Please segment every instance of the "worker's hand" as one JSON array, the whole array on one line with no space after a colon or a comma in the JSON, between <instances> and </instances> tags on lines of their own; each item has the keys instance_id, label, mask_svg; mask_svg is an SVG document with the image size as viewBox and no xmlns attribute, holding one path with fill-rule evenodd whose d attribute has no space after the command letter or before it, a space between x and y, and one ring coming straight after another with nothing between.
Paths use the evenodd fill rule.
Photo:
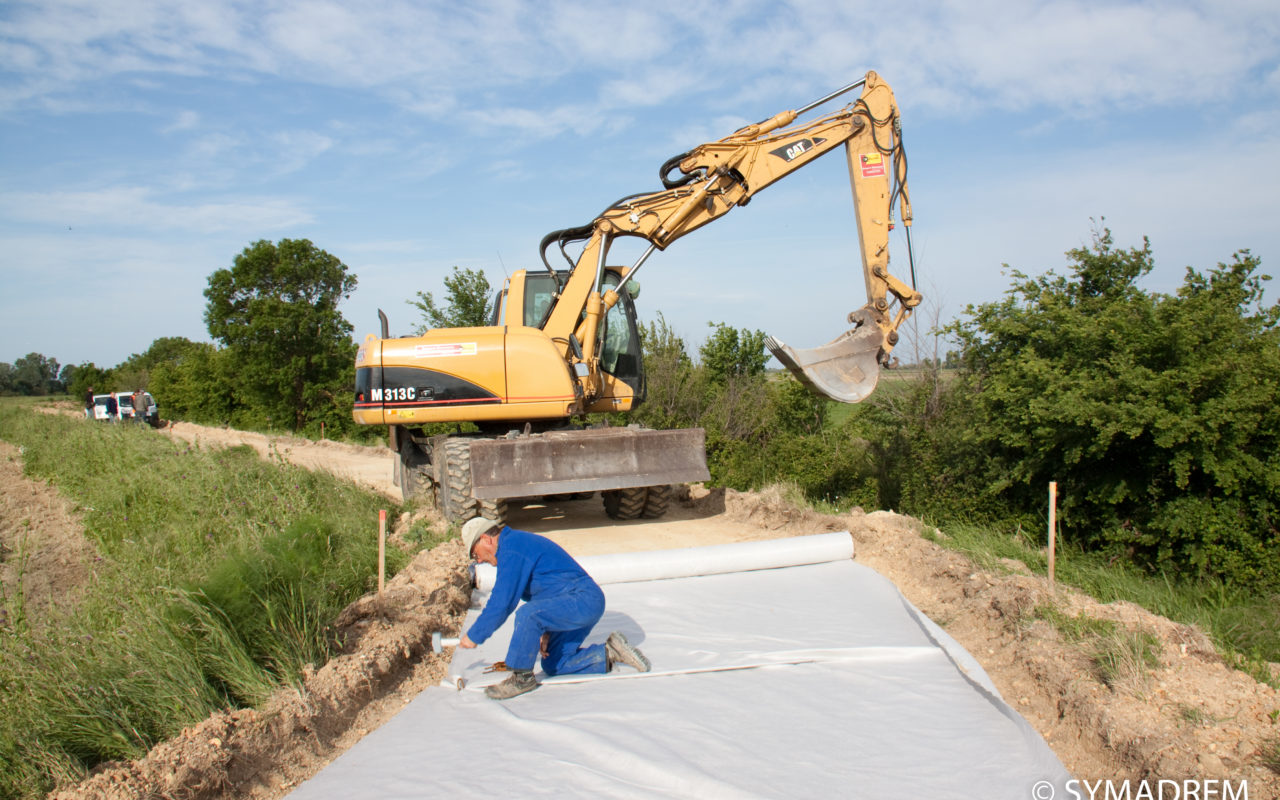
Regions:
<instances>
[{"instance_id":1,"label":"worker's hand","mask_svg":"<svg viewBox=\"0 0 1280 800\"><path fill-rule=\"evenodd\" d=\"M478 646L464 633L459 640L458 646L465 649L473 649Z\"/></svg>"},{"instance_id":2,"label":"worker's hand","mask_svg":"<svg viewBox=\"0 0 1280 800\"><path fill-rule=\"evenodd\" d=\"M548 658L549 633L543 633L540 640L540 658Z\"/></svg>"}]
</instances>

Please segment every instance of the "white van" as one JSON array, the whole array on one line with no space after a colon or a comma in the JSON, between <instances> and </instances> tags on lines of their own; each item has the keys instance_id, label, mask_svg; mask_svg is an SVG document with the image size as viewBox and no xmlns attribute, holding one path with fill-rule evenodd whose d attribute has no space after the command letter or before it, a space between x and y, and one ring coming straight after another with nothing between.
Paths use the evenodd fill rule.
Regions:
<instances>
[{"instance_id":1,"label":"white van","mask_svg":"<svg viewBox=\"0 0 1280 800\"><path fill-rule=\"evenodd\" d=\"M138 412L133 407L133 392L116 392L116 404L115 421L130 420L134 418ZM148 392L143 392L146 406L142 411L142 420L154 427L159 424L158 407L153 396ZM110 394L96 394L94 398L94 418L98 420L105 420L112 419L107 410Z\"/></svg>"}]
</instances>

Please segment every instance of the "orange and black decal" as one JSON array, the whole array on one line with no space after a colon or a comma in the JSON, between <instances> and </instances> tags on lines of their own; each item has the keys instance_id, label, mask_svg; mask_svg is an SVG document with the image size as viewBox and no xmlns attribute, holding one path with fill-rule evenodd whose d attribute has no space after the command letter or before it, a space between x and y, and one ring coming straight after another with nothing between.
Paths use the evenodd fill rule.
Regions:
<instances>
[{"instance_id":1,"label":"orange and black decal","mask_svg":"<svg viewBox=\"0 0 1280 800\"><path fill-rule=\"evenodd\" d=\"M493 404L502 402L499 397L482 387L458 377L432 370L410 367L365 367L356 369L355 409L388 408L423 408L444 405Z\"/></svg>"}]
</instances>

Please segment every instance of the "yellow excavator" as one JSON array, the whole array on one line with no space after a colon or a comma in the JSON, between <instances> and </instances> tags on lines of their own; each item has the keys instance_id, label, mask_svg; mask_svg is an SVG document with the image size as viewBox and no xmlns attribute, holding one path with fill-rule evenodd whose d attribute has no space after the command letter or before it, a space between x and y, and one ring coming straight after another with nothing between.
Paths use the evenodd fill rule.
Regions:
<instances>
[{"instance_id":1,"label":"yellow excavator","mask_svg":"<svg viewBox=\"0 0 1280 800\"><path fill-rule=\"evenodd\" d=\"M397 455L396 475L405 498L429 492L449 520L461 521L478 515L501 521L509 499L602 492L606 513L615 518L659 517L666 511L672 484L708 479L703 431L587 426L586 414L632 410L645 399L645 380L634 300L639 290L634 278L653 252L748 202L756 193L843 144L847 154L867 302L847 316L852 328L822 347L796 350L769 336L767 344L774 356L813 391L840 402L857 403L870 394L898 339L897 330L923 298L915 289L889 272L889 236L896 208L906 231L909 261L911 213L899 116L891 88L875 72L798 110L786 111L667 160L658 171L664 189L620 198L586 225L551 232L540 243L544 270L514 272L497 295L488 327L432 329L419 336L393 338L381 310L381 337L370 334L356 353L355 422L389 426L389 444ZM649 244L631 267L608 264L610 245L621 237L639 237ZM858 98L839 109L795 125L796 119L858 88ZM467 422L475 431L432 434L425 424ZM554 267L546 253L554 245L566 262Z\"/></svg>"}]
</instances>

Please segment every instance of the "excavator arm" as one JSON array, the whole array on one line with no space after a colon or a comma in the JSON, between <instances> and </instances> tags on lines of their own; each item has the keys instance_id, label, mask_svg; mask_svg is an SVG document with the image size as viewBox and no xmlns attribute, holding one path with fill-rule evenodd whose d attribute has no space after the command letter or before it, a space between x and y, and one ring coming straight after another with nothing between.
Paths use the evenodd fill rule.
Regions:
<instances>
[{"instance_id":1,"label":"excavator arm","mask_svg":"<svg viewBox=\"0 0 1280 800\"><path fill-rule=\"evenodd\" d=\"M748 202L758 192L842 145L847 157L867 300L847 317L855 327L824 346L798 351L771 337L767 341L773 354L811 389L840 402L860 402L875 388L880 366L890 364L890 354L898 339L897 330L923 298L916 290L889 271L889 234L896 205L909 238L911 214L898 110L890 87L873 71L863 79L798 110L787 111L668 160L660 169L663 190L626 197L606 208L590 225L550 233L542 242L543 261L551 243L586 242L543 327L550 335L564 343L566 358L585 365L584 386L588 398L599 389L596 343L600 322L623 288L652 253ZM610 242L621 235L646 239L651 244L615 289L604 289L601 279ZM859 87L862 94L846 107L800 124L792 124L803 114Z\"/></svg>"}]
</instances>

